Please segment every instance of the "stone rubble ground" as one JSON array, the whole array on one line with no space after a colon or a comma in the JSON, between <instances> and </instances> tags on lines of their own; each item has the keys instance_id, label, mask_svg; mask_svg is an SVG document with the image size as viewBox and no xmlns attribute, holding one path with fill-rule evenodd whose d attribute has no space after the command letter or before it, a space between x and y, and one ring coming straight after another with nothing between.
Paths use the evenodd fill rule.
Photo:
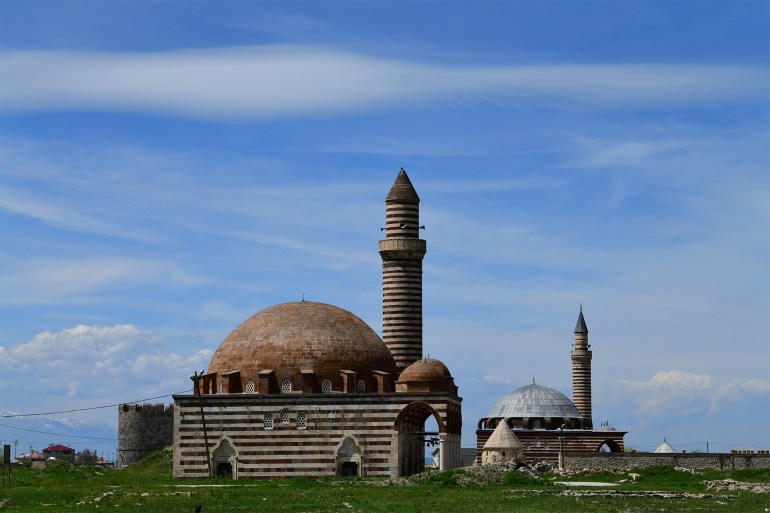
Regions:
<instances>
[{"instance_id":1,"label":"stone rubble ground","mask_svg":"<svg viewBox=\"0 0 770 513\"><path fill-rule=\"evenodd\" d=\"M548 462L540 462L530 465L523 462L506 461L489 465L464 467L455 477L456 483L462 486L472 485L485 486L494 483L503 483L506 473L516 471L534 479L540 479L543 473L550 472L562 477L586 476L602 472L618 475L627 475L632 481L641 477L630 470L589 468L580 470L555 469ZM511 492L521 494L542 494L547 493L568 496L595 496L600 497L613 496L676 498L712 498L713 494L658 491L581 490L511 490ZM729 479L713 481L704 481L707 490L748 491L758 493L770 493L770 483L746 483ZM405 477L363 482L376 486L409 486L428 479L435 475L435 470ZM677 466L675 470L697 475L697 470ZM629 479L622 479L620 483L629 482ZM615 486L616 482L606 484Z\"/></svg>"},{"instance_id":2,"label":"stone rubble ground","mask_svg":"<svg viewBox=\"0 0 770 513\"><path fill-rule=\"evenodd\" d=\"M770 493L770 483L751 483L741 482L730 479L723 479L725 480L703 481L707 490L713 489L716 491L720 490L737 491L748 491L756 493Z\"/></svg>"}]
</instances>

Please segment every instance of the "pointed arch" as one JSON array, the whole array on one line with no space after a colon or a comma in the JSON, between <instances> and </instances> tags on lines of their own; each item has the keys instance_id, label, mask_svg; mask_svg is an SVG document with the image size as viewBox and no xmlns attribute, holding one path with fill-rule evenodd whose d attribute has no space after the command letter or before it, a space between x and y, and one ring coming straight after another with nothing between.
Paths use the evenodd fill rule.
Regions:
<instances>
[{"instance_id":1,"label":"pointed arch","mask_svg":"<svg viewBox=\"0 0 770 513\"><path fill-rule=\"evenodd\" d=\"M421 401L417 401L407 404L399 413L395 419L393 429L400 432L407 431L421 431L425 421L428 417L433 416L438 426L439 433L446 433L446 425L439 413L433 407L426 403Z\"/></svg>"},{"instance_id":2,"label":"pointed arch","mask_svg":"<svg viewBox=\"0 0 770 513\"><path fill-rule=\"evenodd\" d=\"M615 440L608 439L600 442L594 451L599 452L603 452L601 447L607 447L609 450L609 452L623 452L620 446Z\"/></svg>"},{"instance_id":3,"label":"pointed arch","mask_svg":"<svg viewBox=\"0 0 770 513\"><path fill-rule=\"evenodd\" d=\"M363 449L357 438L351 434L345 433L335 449L336 473L339 476L363 476Z\"/></svg>"},{"instance_id":4,"label":"pointed arch","mask_svg":"<svg viewBox=\"0 0 770 513\"><path fill-rule=\"evenodd\" d=\"M236 481L238 472L237 465L239 452L235 444L229 436L223 435L219 439L211 452L212 466L212 470L216 477L229 477Z\"/></svg>"},{"instance_id":5,"label":"pointed arch","mask_svg":"<svg viewBox=\"0 0 770 513\"><path fill-rule=\"evenodd\" d=\"M396 460L394 470L397 469L397 476L407 476L424 471L425 447L426 438L425 427L425 421L432 417L436 422L438 432L431 435L441 437L446 435L447 429L445 419L429 404L420 401L416 401L408 404L401 410L394 421L393 428L394 432L393 439L395 450Z\"/></svg>"}]
</instances>

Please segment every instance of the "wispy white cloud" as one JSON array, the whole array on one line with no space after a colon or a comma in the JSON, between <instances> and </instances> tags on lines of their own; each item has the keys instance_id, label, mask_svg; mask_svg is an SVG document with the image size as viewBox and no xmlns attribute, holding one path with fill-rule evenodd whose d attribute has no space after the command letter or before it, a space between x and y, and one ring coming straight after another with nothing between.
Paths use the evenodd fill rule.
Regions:
<instances>
[{"instance_id":1,"label":"wispy white cloud","mask_svg":"<svg viewBox=\"0 0 770 513\"><path fill-rule=\"evenodd\" d=\"M97 300L91 296L107 287L135 287L141 285L164 283L171 285L185 287L200 285L207 282L207 277L184 269L178 262L107 256L94 256L74 259L36 257L22 261L15 261L8 264L13 273L4 273L0 279L4 291L0 300L5 305L43 304L62 301L73 302Z\"/></svg>"},{"instance_id":2,"label":"wispy white cloud","mask_svg":"<svg viewBox=\"0 0 770 513\"><path fill-rule=\"evenodd\" d=\"M765 70L743 67L647 64L589 64L506 66L493 67L441 66L376 57L333 49L308 46L262 46L147 53L116 53L37 50L4 52L0 57L0 71L5 79L0 98L4 110L86 109L151 112L207 118L253 118L353 111L396 104L414 105L433 101L494 102L514 99L548 103L565 102L604 108L662 104L699 104L703 102L740 102L758 98L766 89L769 79Z\"/></svg>"},{"instance_id":3,"label":"wispy white cloud","mask_svg":"<svg viewBox=\"0 0 770 513\"><path fill-rule=\"evenodd\" d=\"M54 203L57 199L39 197L32 193L16 188L0 187L0 208L14 214L26 216L32 218L60 229L80 233L86 233L103 235L115 238L142 241L160 241L163 237L150 233L145 230L129 229L82 212L78 212L76 206L58 205Z\"/></svg>"},{"instance_id":4,"label":"wispy white cloud","mask_svg":"<svg viewBox=\"0 0 770 513\"><path fill-rule=\"evenodd\" d=\"M632 140L626 141L613 142L609 145L599 145L594 149L587 152L581 164L587 166L595 166L600 167L617 166L640 165L646 163L649 158L666 151L681 148L682 144L678 142L669 140L655 141L657 140Z\"/></svg>"},{"instance_id":5,"label":"wispy white cloud","mask_svg":"<svg viewBox=\"0 0 770 513\"><path fill-rule=\"evenodd\" d=\"M92 406L102 400L109 404L119 400L137 400L148 395L179 392L190 387L186 377L191 370L206 367L213 353L210 349L189 347L189 353L181 353L173 349L174 341L163 335L128 323L109 326L81 325L54 332L46 331L38 334L28 342L0 347L0 369L4 373L3 402L14 409L28 411L31 406L25 405L21 388L46 389L45 395L38 396L37 411L62 409L65 398L71 406L81 401ZM15 403L13 398L18 392L21 402Z\"/></svg>"},{"instance_id":6,"label":"wispy white cloud","mask_svg":"<svg viewBox=\"0 0 770 513\"><path fill-rule=\"evenodd\" d=\"M709 415L716 414L728 401L754 401L758 404L765 403L770 399L770 381L760 378L735 379L717 378L710 375L678 370L657 371L650 379L638 381L626 380L618 380L618 385L632 396L638 407L637 417L649 419L662 416L685 416L701 409Z\"/></svg>"}]
</instances>

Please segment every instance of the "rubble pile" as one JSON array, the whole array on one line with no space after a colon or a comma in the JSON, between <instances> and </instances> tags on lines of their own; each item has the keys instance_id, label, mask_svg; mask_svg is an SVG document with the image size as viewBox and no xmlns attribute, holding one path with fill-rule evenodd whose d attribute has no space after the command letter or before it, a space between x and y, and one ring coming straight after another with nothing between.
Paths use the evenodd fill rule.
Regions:
<instances>
[{"instance_id":1,"label":"rubble pile","mask_svg":"<svg viewBox=\"0 0 770 513\"><path fill-rule=\"evenodd\" d=\"M770 483L765 482L763 483L753 483L741 482L730 479L723 479L725 480L704 481L704 484L707 490L713 489L716 490L741 491L748 491L756 493L770 493Z\"/></svg>"}]
</instances>

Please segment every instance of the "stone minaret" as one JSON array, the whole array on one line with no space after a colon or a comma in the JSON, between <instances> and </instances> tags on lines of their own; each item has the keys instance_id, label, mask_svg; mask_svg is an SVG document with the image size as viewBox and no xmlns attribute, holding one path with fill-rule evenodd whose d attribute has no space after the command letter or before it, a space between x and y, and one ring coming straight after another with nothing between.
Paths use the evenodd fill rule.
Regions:
<instances>
[{"instance_id":1,"label":"stone minaret","mask_svg":"<svg viewBox=\"0 0 770 513\"><path fill-rule=\"evenodd\" d=\"M581 304L580 313L574 331L574 349L571 353L572 365L573 389L573 402L577 408L586 420L586 428L592 429L592 404L591 381L591 365L592 353L589 349L588 338L588 331L583 314Z\"/></svg>"},{"instance_id":2,"label":"stone minaret","mask_svg":"<svg viewBox=\"0 0 770 513\"><path fill-rule=\"evenodd\" d=\"M379 252L383 261L383 340L390 350L400 371L416 361L422 358L422 260L426 252L426 241L419 238L419 198L404 169L402 168L386 199L386 239L379 241Z\"/></svg>"}]
</instances>

